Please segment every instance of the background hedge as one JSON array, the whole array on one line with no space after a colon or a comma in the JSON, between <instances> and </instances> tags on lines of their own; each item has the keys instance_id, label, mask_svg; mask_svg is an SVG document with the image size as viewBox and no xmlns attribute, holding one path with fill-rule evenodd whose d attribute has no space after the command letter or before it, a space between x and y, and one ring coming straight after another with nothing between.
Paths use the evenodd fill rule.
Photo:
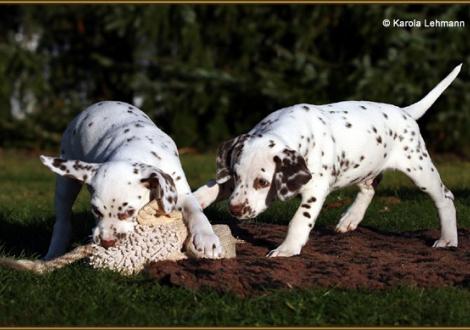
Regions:
<instances>
[{"instance_id":1,"label":"background hedge","mask_svg":"<svg viewBox=\"0 0 470 330\"><path fill-rule=\"evenodd\" d=\"M68 121L78 112L95 101L106 99L121 100L136 104L149 114L156 123L174 138L180 147L190 146L202 149L215 147L220 141L247 130L268 113L285 106L303 102L318 104L350 99L366 99L408 105L419 99L461 62L465 64L459 78L420 122L430 148L439 152L452 152L464 155L470 151L470 95L467 91L470 84L470 5L175 5L53 5L23 6L2 6L0 14L0 147L55 148ZM463 28L386 28L381 25L383 18L464 20L467 26Z\"/></svg>"}]
</instances>

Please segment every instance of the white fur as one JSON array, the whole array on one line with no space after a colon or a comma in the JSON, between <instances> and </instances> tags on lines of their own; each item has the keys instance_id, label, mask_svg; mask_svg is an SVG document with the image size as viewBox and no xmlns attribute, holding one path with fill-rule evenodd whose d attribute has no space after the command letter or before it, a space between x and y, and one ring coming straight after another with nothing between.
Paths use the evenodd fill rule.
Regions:
<instances>
[{"instance_id":1,"label":"white fur","mask_svg":"<svg viewBox=\"0 0 470 330\"><path fill-rule=\"evenodd\" d=\"M243 213L236 215L239 219L253 218L268 207L267 197L272 186L276 184L274 157L286 159L285 149L303 157L312 178L293 194L301 194L301 205L290 222L285 240L279 247L269 253L271 257L297 255L305 244L326 197L332 191L353 184L359 185L360 191L356 199L340 220L337 227L338 233L355 230L363 218L366 210L374 195L374 178L384 171L390 169L400 170L410 177L420 188L431 196L438 210L441 226L441 238L435 242L434 247L458 246L455 210L452 193L443 185L439 175L429 156L416 121L426 111L457 75L460 69L459 65L419 103L403 108L388 104L364 101L348 101L322 105L300 104L279 110L269 115L249 132L249 138L243 139L238 146L242 148L237 159L231 161L229 165L234 185L232 194L223 186L231 183L226 175L217 182L212 181L194 192L204 208L219 199L230 196L230 206L243 205ZM254 181L260 177L270 182L270 186L260 189L254 188ZM295 180L295 174L290 173L290 179Z\"/></svg>"},{"instance_id":2,"label":"white fur","mask_svg":"<svg viewBox=\"0 0 470 330\"><path fill-rule=\"evenodd\" d=\"M159 129L142 111L127 103L106 101L92 105L77 116L69 125L62 138L60 159L42 156L41 161L53 171L58 174L55 195L56 220L50 246L45 259L51 259L61 255L65 252L70 240L71 230L70 218L72 206L84 182L91 191L91 202L97 222L92 234L94 242L115 240L133 230L138 210L150 201L150 183L143 181L152 179L160 189L163 209L168 213L176 208L181 210L189 230L191 239L196 249L203 250L206 257L217 257L223 252L219 239L214 233L196 198L192 195L180 162L176 145L171 138ZM174 185L168 184L168 175L173 180ZM125 217L128 211L133 214Z\"/></svg>"}]
</instances>

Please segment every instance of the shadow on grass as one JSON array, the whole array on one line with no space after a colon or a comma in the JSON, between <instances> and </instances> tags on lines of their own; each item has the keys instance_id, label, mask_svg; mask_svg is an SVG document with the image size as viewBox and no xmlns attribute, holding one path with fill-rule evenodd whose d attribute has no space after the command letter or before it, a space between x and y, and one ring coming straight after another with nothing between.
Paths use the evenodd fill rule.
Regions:
<instances>
[{"instance_id":1,"label":"shadow on grass","mask_svg":"<svg viewBox=\"0 0 470 330\"><path fill-rule=\"evenodd\" d=\"M5 214L0 213L0 245L2 253L11 256L20 257L39 257L45 255L49 245L52 232L52 227L56 218L38 219L32 218L25 222L15 221ZM91 214L86 212L83 212L72 215L72 224L73 232L71 240L71 244L85 242L88 238L94 225L94 220Z\"/></svg>"},{"instance_id":2,"label":"shadow on grass","mask_svg":"<svg viewBox=\"0 0 470 330\"><path fill-rule=\"evenodd\" d=\"M297 208L300 203L299 197L287 202L276 202L269 208L255 219L249 220L238 220L231 216L228 210L227 201L223 201L204 210L205 213L213 224L225 224L229 225L235 234L240 230L237 224L245 222L263 225L263 223L287 225L294 215ZM432 201L428 194L417 189L413 188L408 188L392 189L388 188L382 189L379 188L372 202L374 205L386 205L389 203L386 197L395 197L399 199L389 200L398 208L407 208L411 204L405 204L410 202L415 203L428 202L421 207L430 207L434 210L436 210ZM329 218L334 215L334 219L330 219L336 224L337 217L335 214L340 214L346 210L352 203L357 192L353 189L335 191L329 195L327 200L323 206L320 217ZM467 205L466 202L470 200L470 189L453 189L456 204ZM332 224L316 223L314 228L319 229L327 230ZM334 206L325 207L328 205L332 205L332 201L338 201L338 198L343 201Z\"/></svg>"},{"instance_id":3,"label":"shadow on grass","mask_svg":"<svg viewBox=\"0 0 470 330\"><path fill-rule=\"evenodd\" d=\"M0 243L1 251L8 255L32 257L42 256L46 253L50 240L54 218L32 218L22 222L16 221L7 214L0 211ZM213 224L227 224L235 235L241 237L255 245L270 246L272 242L256 239L239 226L240 222L231 216L228 211L227 202L222 202L217 205L211 206L204 211ZM284 203L278 202L257 218L248 222L261 225L265 223L280 224L287 225L294 213L300 198ZM72 219L73 231L72 244L86 242L94 225L93 216L87 212L73 213ZM379 188L376 197L383 197L394 196L400 198L401 202L423 201L429 198L427 194L413 188L383 189ZM470 189L453 189L456 201L463 203L470 198ZM353 198L356 192L350 189L343 192L333 192L329 198L336 198L339 194ZM331 230L328 225L316 224L316 230ZM393 233L370 227L369 229L385 234L395 235ZM347 203L337 208L343 210L350 205ZM333 212L324 208L322 212Z\"/></svg>"}]
</instances>

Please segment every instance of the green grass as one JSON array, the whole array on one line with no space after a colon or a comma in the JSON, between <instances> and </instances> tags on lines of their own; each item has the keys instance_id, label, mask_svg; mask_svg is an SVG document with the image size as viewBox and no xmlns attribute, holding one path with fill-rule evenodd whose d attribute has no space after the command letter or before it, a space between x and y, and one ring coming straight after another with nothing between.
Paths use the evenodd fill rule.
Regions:
<instances>
[{"instance_id":1,"label":"green grass","mask_svg":"<svg viewBox=\"0 0 470 330\"><path fill-rule=\"evenodd\" d=\"M466 287L454 287L434 289L403 287L387 290L346 290L321 288L304 290L283 290L267 292L261 296L243 299L229 294L219 294L212 291L195 292L160 285L142 276L125 277L106 271L95 271L82 264L77 264L43 276L3 269L0 269L0 326L15 325L80 325L84 326L117 325L153 326L164 325L246 325L293 325L304 326L327 325L429 325L470 326L470 289ZM1 254L31 257L38 257L46 251L54 219L53 204L54 176L40 164L37 157L8 151L0 154L0 234ZM399 173L387 173L363 223L370 227L388 231L406 231L438 227L437 215L430 199L416 189L408 179ZM470 162L437 162L443 180L455 194L459 227L470 227ZM197 187L213 175L215 166L214 155L184 155L182 161L191 185ZM88 211L88 194L85 189L80 195L74 209L75 242L83 241L90 232L94 220ZM299 201L277 203L254 221L287 224ZM317 226L333 226L348 203L338 208L323 209ZM213 219L229 219L225 202L209 207L206 214ZM354 198L355 190L351 188L332 194L326 203ZM399 204L388 203L389 196L400 198Z\"/></svg>"}]
</instances>

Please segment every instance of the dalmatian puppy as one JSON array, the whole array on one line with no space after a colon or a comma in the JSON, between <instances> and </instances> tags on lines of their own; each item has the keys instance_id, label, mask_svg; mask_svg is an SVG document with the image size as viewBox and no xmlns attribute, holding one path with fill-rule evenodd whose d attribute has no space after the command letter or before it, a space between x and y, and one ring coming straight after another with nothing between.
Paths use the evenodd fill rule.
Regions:
<instances>
[{"instance_id":1,"label":"dalmatian puppy","mask_svg":"<svg viewBox=\"0 0 470 330\"><path fill-rule=\"evenodd\" d=\"M403 172L412 179L419 188L430 195L438 210L441 228L441 237L434 243L434 247L456 247L458 243L455 210L452 193L444 186L439 175L428 154L416 120L422 116L458 75L461 65L459 65L419 102L403 108L388 104L364 101L348 101L323 105L300 104L281 109L267 116L249 132L226 142L221 145L218 152L216 178L194 192L204 208L215 201L230 197L229 208L232 215L240 219L253 218L265 210L276 199L283 201L301 194L301 204L289 224L286 238L281 245L269 253L270 257L298 255L307 241L325 199L330 192L349 185L358 185L359 192L355 200L339 221L336 230L341 233L355 230L363 218L384 170L395 169Z\"/></svg>"},{"instance_id":2,"label":"dalmatian puppy","mask_svg":"<svg viewBox=\"0 0 470 330\"><path fill-rule=\"evenodd\" d=\"M44 259L49 260L64 254L68 246L71 234L71 214L72 206L83 184L86 184L91 194L91 210L97 222L92 234L93 241L105 247L110 247L132 230L136 223L137 211L151 200L156 198L163 213L169 213L176 209L183 212L183 217L187 223L191 241L196 249L204 252L205 257L212 258L220 256L222 252L221 243L215 234L198 201L192 194L181 165L176 145L171 138L159 129L144 112L127 103L106 101L94 104L79 114L68 126L61 141L60 158L41 156L41 162L57 175L55 198L56 219L49 249Z\"/></svg>"}]
</instances>

